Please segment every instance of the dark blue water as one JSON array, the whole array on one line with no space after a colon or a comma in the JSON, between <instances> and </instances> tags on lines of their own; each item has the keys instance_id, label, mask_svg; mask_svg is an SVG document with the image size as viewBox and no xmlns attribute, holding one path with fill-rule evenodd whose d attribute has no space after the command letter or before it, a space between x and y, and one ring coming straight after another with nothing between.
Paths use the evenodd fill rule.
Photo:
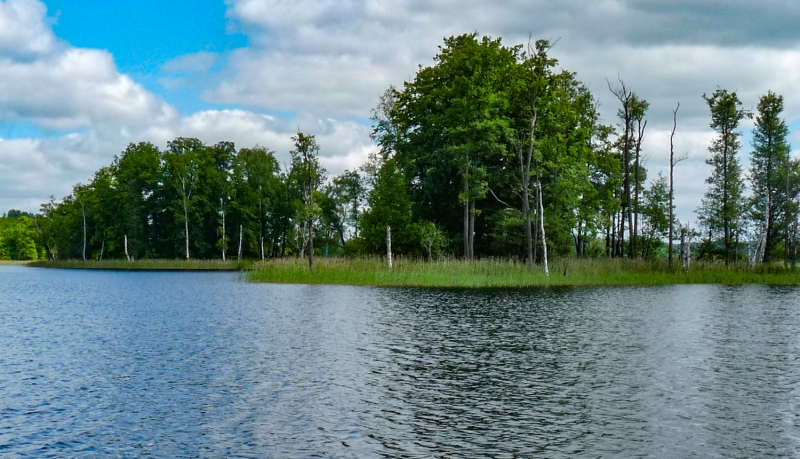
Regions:
<instances>
[{"instance_id":1,"label":"dark blue water","mask_svg":"<svg viewBox=\"0 0 800 459\"><path fill-rule=\"evenodd\" d=\"M238 283L236 274L72 271L0 266L0 457L157 457L174 458L283 457L295 458L434 457L790 457L800 455L800 292L799 288L699 286L551 289L520 291L449 291L254 284Z\"/></svg>"}]
</instances>

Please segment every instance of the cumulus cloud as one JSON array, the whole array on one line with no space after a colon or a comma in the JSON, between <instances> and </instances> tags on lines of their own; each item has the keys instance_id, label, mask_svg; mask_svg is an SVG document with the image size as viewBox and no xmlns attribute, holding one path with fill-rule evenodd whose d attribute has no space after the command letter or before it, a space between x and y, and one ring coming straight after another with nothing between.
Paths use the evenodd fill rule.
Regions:
<instances>
[{"instance_id":1,"label":"cumulus cloud","mask_svg":"<svg viewBox=\"0 0 800 459\"><path fill-rule=\"evenodd\" d=\"M62 195L132 141L147 140L162 145L176 136L195 136L208 143L231 139L241 146L263 145L285 156L297 129L317 135L326 166L332 174L358 165L373 148L365 120L384 88L413 78L419 65L431 65L443 37L473 31L502 38L507 45L526 43L529 36L559 41L550 53L586 83L599 102L603 123L616 124L617 102L606 86L618 78L651 104L644 149L651 178L666 168L674 104L681 102L675 153L691 155L678 168L677 202L681 219L690 219L705 189L707 146L713 134L708 127L708 109L701 96L720 87L737 91L746 108L755 108L759 96L771 90L786 96L786 118L791 124L800 120L800 98L793 98L793 84L800 76L800 37L793 32L800 17L800 6L784 0L766 0L756 3L739 0L578 0L559 2L540 0L510 0L503 3L467 0L227 0L229 20L248 36L250 47L218 53L201 52L180 57L164 65L161 81L166 90L195 86L205 101L237 109L208 109L184 115L117 70L108 52L72 47L53 36L43 4L37 0L0 0L0 122L29 122L51 132L71 131L68 135L0 142L0 178L4 185L3 194L23 202L34 196ZM39 188L22 178L33 169L41 179ZM291 113L289 119L262 113Z\"/></svg>"},{"instance_id":2,"label":"cumulus cloud","mask_svg":"<svg viewBox=\"0 0 800 459\"><path fill-rule=\"evenodd\" d=\"M46 6L38 0L9 0L0 3L0 54L9 55L19 59L24 59L50 52L57 46L57 41L46 21Z\"/></svg>"},{"instance_id":3,"label":"cumulus cloud","mask_svg":"<svg viewBox=\"0 0 800 459\"><path fill-rule=\"evenodd\" d=\"M323 162L332 173L339 173L343 167L353 167L358 155L370 148L369 128L356 122L324 119L309 112L301 112L292 121L242 110L205 110L182 117L175 108L117 70L112 54L105 51L73 47L56 39L49 26L44 4L31 0L9 0L0 2L0 123L29 123L50 133L46 138L0 139L0 208L14 207L33 211L52 194L59 198L69 193L74 184L88 181L95 170L106 165L130 142L151 141L163 147L170 140L180 136L196 137L209 144L232 139L239 147L262 145L277 151L279 160L288 163L288 151L292 148L291 137L299 129L318 136ZM214 65L218 55L204 52L175 59L165 65L165 72L175 75L205 73Z\"/></svg>"}]
</instances>

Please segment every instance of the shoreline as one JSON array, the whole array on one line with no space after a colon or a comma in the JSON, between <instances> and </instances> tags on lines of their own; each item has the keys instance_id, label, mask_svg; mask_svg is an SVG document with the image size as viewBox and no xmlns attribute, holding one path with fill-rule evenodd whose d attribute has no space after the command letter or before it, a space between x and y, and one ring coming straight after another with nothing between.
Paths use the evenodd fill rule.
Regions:
<instances>
[{"instance_id":1,"label":"shoreline","mask_svg":"<svg viewBox=\"0 0 800 459\"><path fill-rule=\"evenodd\" d=\"M78 260L18 262L12 264L54 269L80 269L122 271L200 272L204 271L243 272L245 282L320 285L343 285L400 288L465 288L469 289L600 286L646 286L692 284L746 285L800 285L800 270L792 271L780 265L759 266L751 272L743 262L727 268L722 263L696 262L688 273L668 270L666 262L619 259L562 259L553 261L550 277L545 276L542 267L537 265L530 268L517 261L491 259L468 262L456 259L425 261L414 259L396 259L392 271L387 268L385 260L378 258L316 258L313 272L308 269L307 261L294 258L283 258L264 261L180 260L142 260L130 263L125 260L91 261Z\"/></svg>"}]
</instances>

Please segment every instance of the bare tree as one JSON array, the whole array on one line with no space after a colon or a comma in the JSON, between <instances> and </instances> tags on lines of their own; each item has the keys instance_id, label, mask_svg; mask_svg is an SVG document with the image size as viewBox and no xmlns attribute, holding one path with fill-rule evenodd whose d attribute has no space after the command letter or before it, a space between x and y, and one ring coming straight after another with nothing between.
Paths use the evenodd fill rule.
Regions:
<instances>
[{"instance_id":1,"label":"bare tree","mask_svg":"<svg viewBox=\"0 0 800 459\"><path fill-rule=\"evenodd\" d=\"M674 218L674 168L676 164L688 158L688 155L684 155L678 158L675 158L674 153L674 140L677 124L677 113L681 104L679 102L673 112L673 128L670 137L670 163L669 182L670 186L669 193L669 220L668 253L668 264L670 269L672 269L673 261Z\"/></svg>"},{"instance_id":2,"label":"bare tree","mask_svg":"<svg viewBox=\"0 0 800 459\"><path fill-rule=\"evenodd\" d=\"M624 81L618 77L620 87L614 88L608 80L607 82L609 89L612 93L620 102L622 106L618 111L618 115L621 119L623 123L622 146L622 169L624 176L624 184L623 197L621 204L621 219L618 231L618 244L619 244L617 256L623 256L625 221L627 215L629 229L633 226L630 211L631 200L630 159L630 143L631 137L630 132L632 116L631 101L634 95L625 85Z\"/></svg>"}]
</instances>

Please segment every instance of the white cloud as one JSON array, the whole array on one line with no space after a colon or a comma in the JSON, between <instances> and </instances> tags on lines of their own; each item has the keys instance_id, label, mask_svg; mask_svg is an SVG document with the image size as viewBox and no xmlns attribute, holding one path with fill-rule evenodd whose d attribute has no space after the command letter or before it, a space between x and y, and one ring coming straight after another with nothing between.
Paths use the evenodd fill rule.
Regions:
<instances>
[{"instance_id":1,"label":"white cloud","mask_svg":"<svg viewBox=\"0 0 800 459\"><path fill-rule=\"evenodd\" d=\"M619 76L639 95L650 102L648 132L644 147L651 178L666 169L672 108L681 101L675 153L691 155L676 168L677 205L680 217L688 220L705 190L707 146L713 134L708 127L708 108L700 96L719 87L737 91L746 108L755 107L758 97L770 89L786 96L786 116L789 123L800 121L800 98L793 98L794 82L800 80L800 39L790 26L800 20L800 7L778 0L766 0L756 7L750 2L649 0L640 2L621 0L550 2L542 0L511 0L502 3L473 0L297 0L227 0L229 19L247 33L251 47L220 53L203 52L180 57L164 65L161 81L167 90L199 85L205 100L241 109L200 111L185 116L118 70L108 52L72 47L53 36L43 4L36 0L0 0L0 122L28 122L52 132L77 131L57 138L0 141L0 177L4 202L40 202L51 194L62 197L77 181L86 181L94 170L110 161L129 142L144 140L163 145L176 136L195 136L208 143L232 139L239 146L262 145L276 150L284 162L296 129L316 134L326 166L333 174L356 167L374 147L369 139L369 127L349 119L365 119L385 87L413 78L419 65L431 65L443 37L473 31L502 38L506 45L525 43L529 36L560 41L551 52L565 69L577 72L600 102L604 123L616 123L617 104L605 83ZM254 113L241 106L270 113L289 112L296 116L291 120ZM747 144L740 159L746 168Z\"/></svg>"},{"instance_id":2,"label":"white cloud","mask_svg":"<svg viewBox=\"0 0 800 459\"><path fill-rule=\"evenodd\" d=\"M38 0L8 0L0 3L0 54L10 55L22 59L51 52L57 45L57 41L50 28L46 23L46 6Z\"/></svg>"}]
</instances>

